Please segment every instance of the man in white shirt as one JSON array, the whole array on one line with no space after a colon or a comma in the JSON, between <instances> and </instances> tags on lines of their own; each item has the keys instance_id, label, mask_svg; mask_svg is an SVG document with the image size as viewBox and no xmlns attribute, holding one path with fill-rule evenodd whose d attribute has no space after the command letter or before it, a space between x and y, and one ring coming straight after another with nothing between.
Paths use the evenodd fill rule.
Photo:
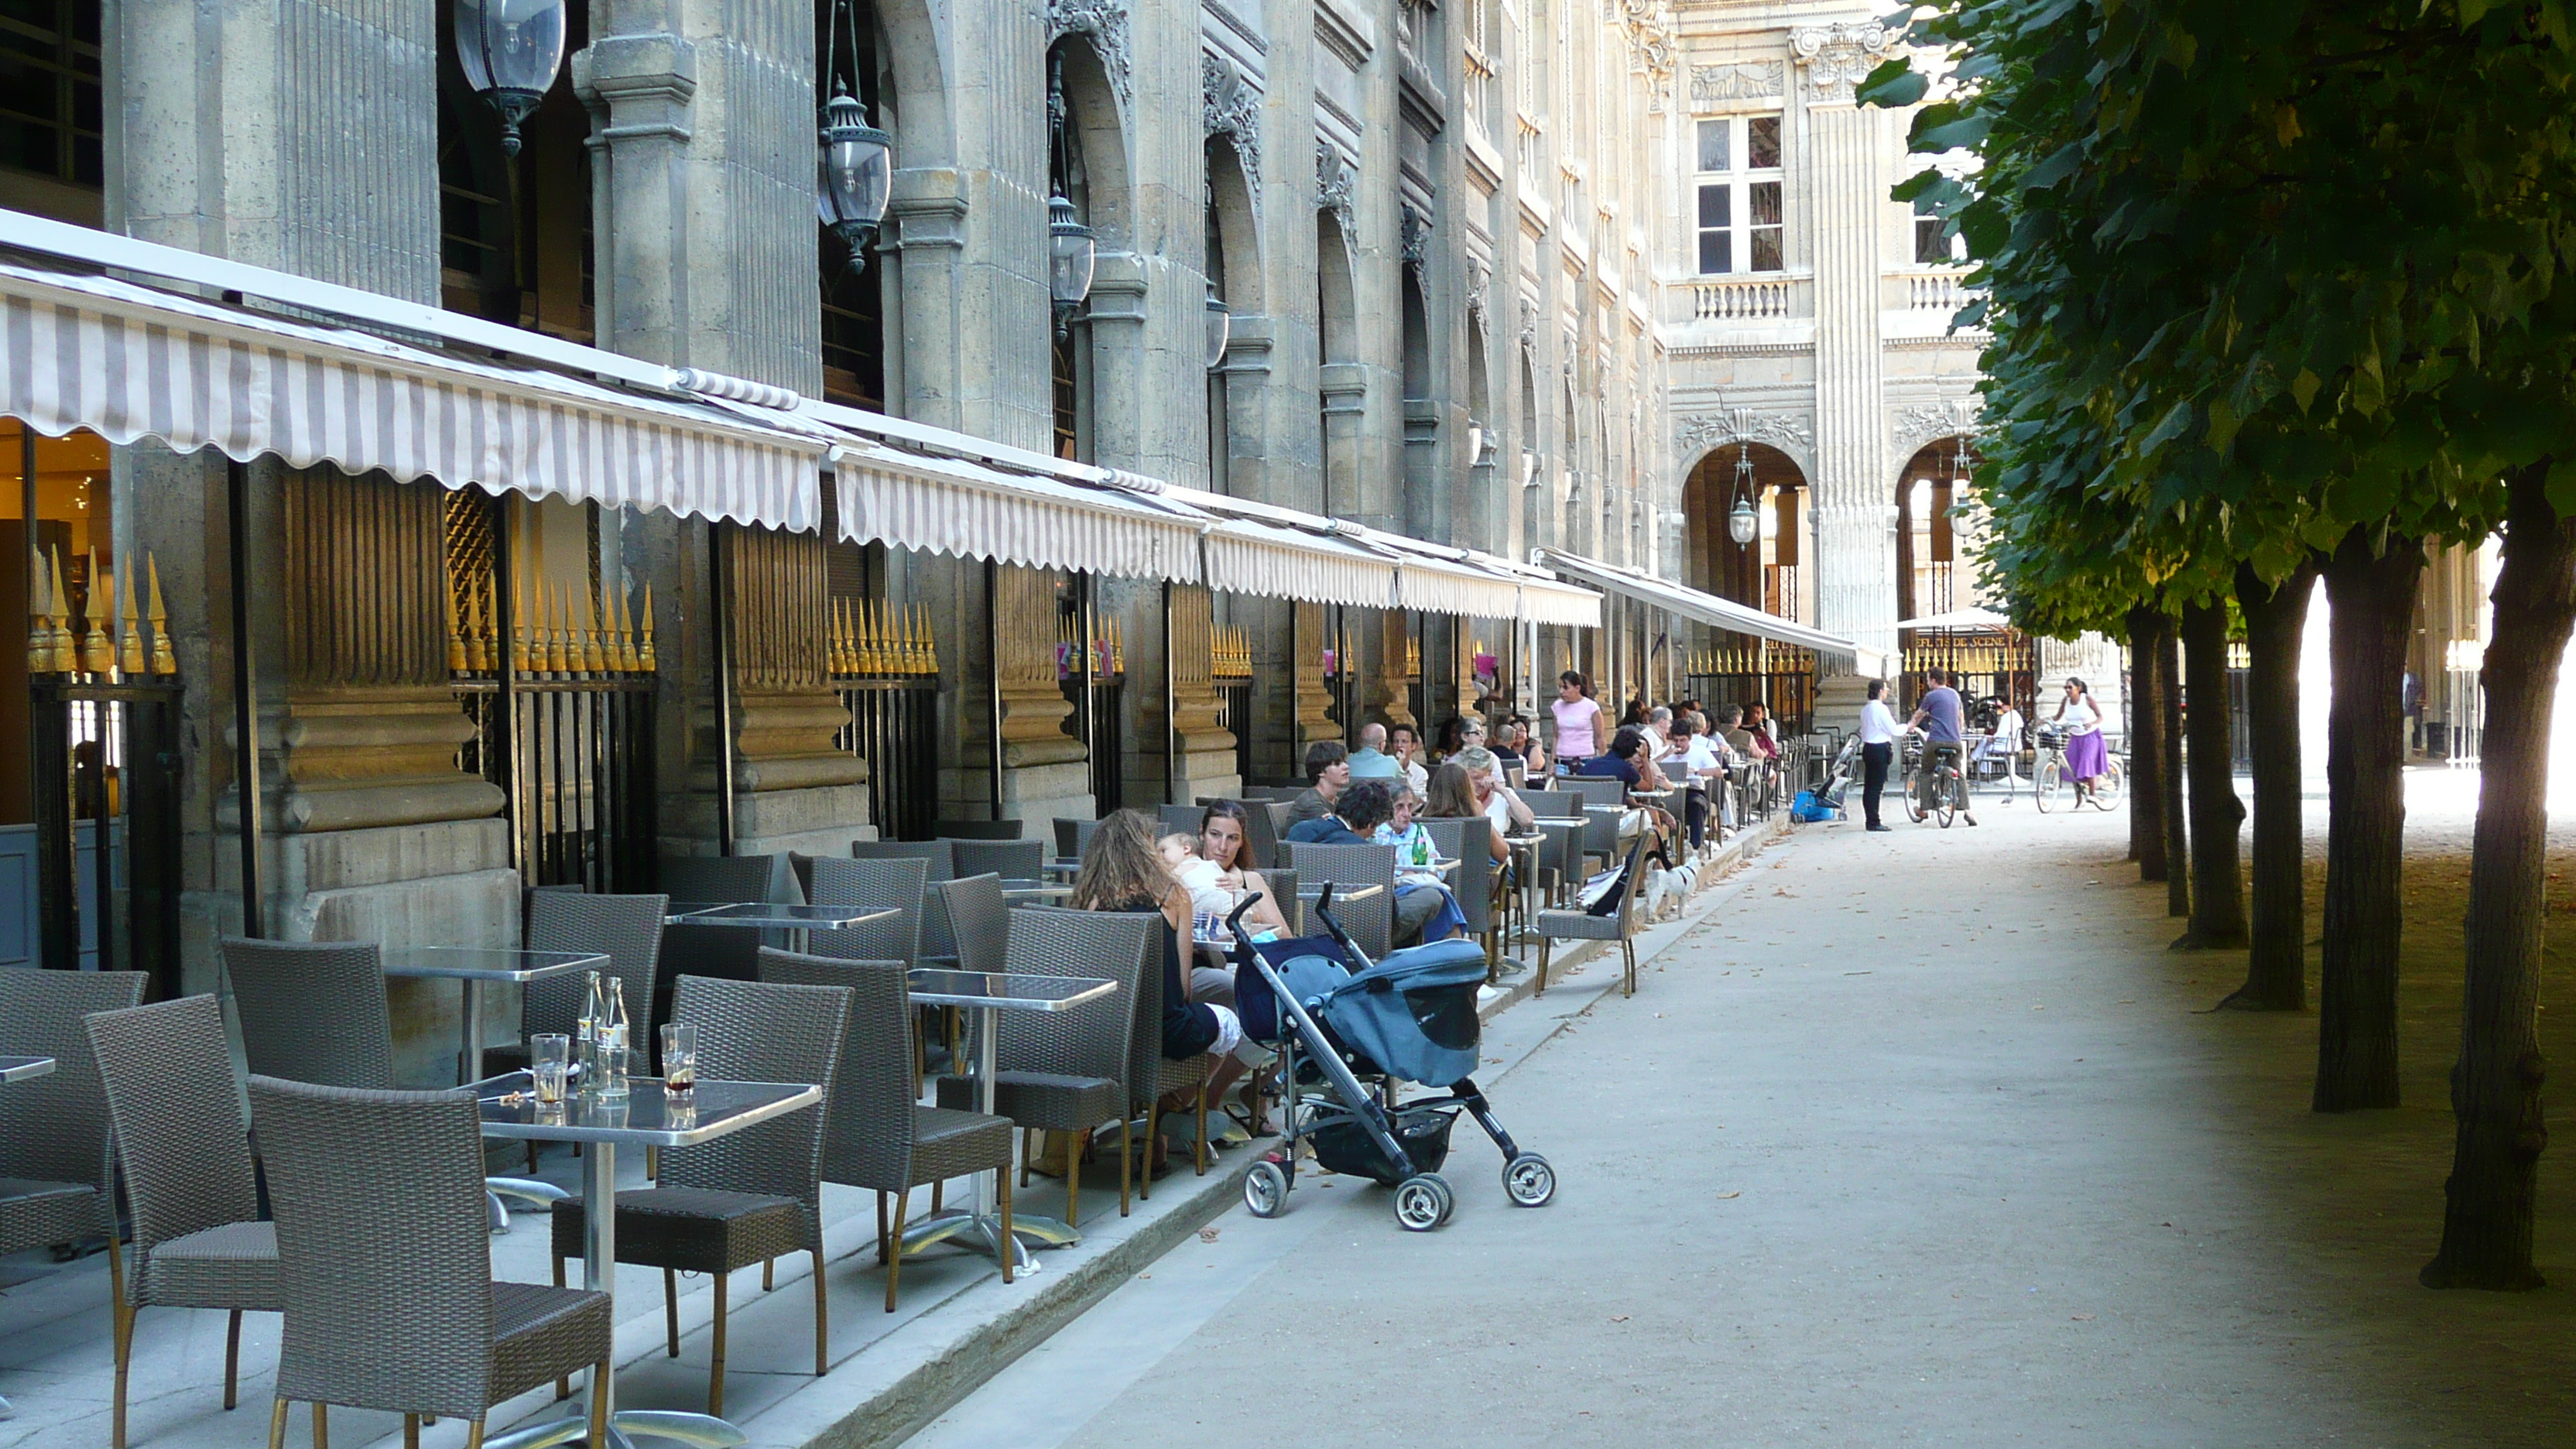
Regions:
<instances>
[{"instance_id":1,"label":"man in white shirt","mask_svg":"<svg viewBox=\"0 0 2576 1449\"><path fill-rule=\"evenodd\" d=\"M1413 725L1400 723L1389 727L1389 753L1398 764L1414 796L1418 799L1427 797L1428 770L1421 758L1421 743L1419 733Z\"/></svg>"},{"instance_id":2,"label":"man in white shirt","mask_svg":"<svg viewBox=\"0 0 2576 1449\"><path fill-rule=\"evenodd\" d=\"M1897 727L1884 700L1885 681L1872 679L1867 687L1867 697L1862 710L1858 736L1861 741L1864 766L1864 811L1867 831L1878 832L1891 830L1880 820L1880 800L1892 763Z\"/></svg>"},{"instance_id":3,"label":"man in white shirt","mask_svg":"<svg viewBox=\"0 0 2576 1449\"><path fill-rule=\"evenodd\" d=\"M1704 844L1711 794L1719 786L1722 769L1718 756L1705 737L1697 733L1693 717L1684 714L1672 720L1672 774L1687 784L1699 786L1685 792L1685 817L1692 846L1696 848Z\"/></svg>"},{"instance_id":4,"label":"man in white shirt","mask_svg":"<svg viewBox=\"0 0 2576 1449\"><path fill-rule=\"evenodd\" d=\"M2017 758L2021 749L2025 722L2024 718L2008 699L1998 701L1999 711L1993 730L1980 752L1981 758L1998 761L2008 782L2014 777Z\"/></svg>"}]
</instances>

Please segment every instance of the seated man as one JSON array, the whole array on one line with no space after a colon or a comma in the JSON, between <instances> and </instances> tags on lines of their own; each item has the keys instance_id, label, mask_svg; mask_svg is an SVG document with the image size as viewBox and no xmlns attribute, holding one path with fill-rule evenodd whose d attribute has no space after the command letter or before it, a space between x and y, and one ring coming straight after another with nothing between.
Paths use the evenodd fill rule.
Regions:
<instances>
[{"instance_id":1,"label":"seated man","mask_svg":"<svg viewBox=\"0 0 2576 1449\"><path fill-rule=\"evenodd\" d=\"M1309 745L1304 764L1311 785L1292 801L1292 821L1303 823L1328 816L1333 810L1337 797L1350 784L1352 776L1346 747L1338 741L1322 740Z\"/></svg>"},{"instance_id":2,"label":"seated man","mask_svg":"<svg viewBox=\"0 0 2576 1449\"><path fill-rule=\"evenodd\" d=\"M1709 822L1711 794L1722 787L1723 769L1718 755L1708 739L1698 732L1696 716L1685 713L1676 716L1672 724L1673 771L1686 782L1700 785L1685 794L1685 819L1690 842L1695 849L1704 843Z\"/></svg>"},{"instance_id":3,"label":"seated man","mask_svg":"<svg viewBox=\"0 0 2576 1449\"><path fill-rule=\"evenodd\" d=\"M1283 838L1293 844L1374 844L1377 828L1393 819L1393 791L1386 781L1359 781L1341 791L1332 814L1294 824ZM1398 883L1394 889L1392 943L1398 947L1450 938L1464 925L1463 916L1444 887Z\"/></svg>"},{"instance_id":4,"label":"seated man","mask_svg":"<svg viewBox=\"0 0 2576 1449\"><path fill-rule=\"evenodd\" d=\"M1403 775L1402 764L1386 751L1388 732L1384 724L1370 723L1363 726L1359 734L1360 747L1347 756L1350 779L1401 779Z\"/></svg>"},{"instance_id":5,"label":"seated man","mask_svg":"<svg viewBox=\"0 0 2576 1449\"><path fill-rule=\"evenodd\" d=\"M1614 736L1606 752L1592 757L1576 772L1579 776L1617 778L1631 791L1664 789L1668 783L1649 757L1646 731L1635 727L1622 727ZM1640 830L1651 829L1656 837L1648 856L1668 869L1672 860L1670 846L1679 836L1673 816L1658 807L1630 808L1621 820L1619 832L1623 840Z\"/></svg>"}]
</instances>

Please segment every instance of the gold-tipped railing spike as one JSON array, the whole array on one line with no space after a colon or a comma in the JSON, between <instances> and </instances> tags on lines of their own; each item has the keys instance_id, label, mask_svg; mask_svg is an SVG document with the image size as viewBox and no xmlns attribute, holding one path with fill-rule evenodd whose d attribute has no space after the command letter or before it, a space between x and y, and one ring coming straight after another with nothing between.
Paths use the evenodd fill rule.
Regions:
<instances>
[{"instance_id":1,"label":"gold-tipped railing spike","mask_svg":"<svg viewBox=\"0 0 2576 1449\"><path fill-rule=\"evenodd\" d=\"M844 601L837 599L827 599L825 651L827 676L845 675L842 633Z\"/></svg>"},{"instance_id":2,"label":"gold-tipped railing spike","mask_svg":"<svg viewBox=\"0 0 2576 1449\"><path fill-rule=\"evenodd\" d=\"M571 642L572 624L569 587L560 587L550 596L549 627L547 642L547 659L550 670L557 673L569 673L578 668L578 647Z\"/></svg>"},{"instance_id":3,"label":"gold-tipped railing spike","mask_svg":"<svg viewBox=\"0 0 2576 1449\"><path fill-rule=\"evenodd\" d=\"M643 600L643 616L639 624L638 658L640 670L647 673L656 672L657 662L654 641L654 629L652 599L652 587L649 581L645 585Z\"/></svg>"},{"instance_id":4,"label":"gold-tipped railing spike","mask_svg":"<svg viewBox=\"0 0 2576 1449\"><path fill-rule=\"evenodd\" d=\"M924 652L921 673L935 676L940 672L933 620L928 604L919 605Z\"/></svg>"},{"instance_id":5,"label":"gold-tipped railing spike","mask_svg":"<svg viewBox=\"0 0 2576 1449\"><path fill-rule=\"evenodd\" d=\"M904 672L909 675L923 675L926 652L923 637L924 630L917 606L907 605L901 609L902 628L904 641L903 662Z\"/></svg>"},{"instance_id":6,"label":"gold-tipped railing spike","mask_svg":"<svg viewBox=\"0 0 2576 1449\"><path fill-rule=\"evenodd\" d=\"M470 655L456 603L454 586L451 582L442 588L444 618L446 630L446 655L448 672L452 675L465 674L471 667Z\"/></svg>"},{"instance_id":7,"label":"gold-tipped railing spike","mask_svg":"<svg viewBox=\"0 0 2576 1449\"><path fill-rule=\"evenodd\" d=\"M1123 627L1116 616L1112 616L1109 623L1110 665L1108 673L1114 676L1123 676L1124 671L1123 650Z\"/></svg>"},{"instance_id":8,"label":"gold-tipped railing spike","mask_svg":"<svg viewBox=\"0 0 2576 1449\"><path fill-rule=\"evenodd\" d=\"M128 678L141 678L146 672L147 658L142 636L141 619L136 609L133 571L130 567L122 571L119 583L120 589L118 615L120 634L119 668Z\"/></svg>"},{"instance_id":9,"label":"gold-tipped railing spike","mask_svg":"<svg viewBox=\"0 0 2576 1449\"><path fill-rule=\"evenodd\" d=\"M105 627L110 585L98 566L95 547L88 551L86 562L86 588L82 610L83 626L80 637L79 666L83 671L100 676L112 674L115 663L114 643Z\"/></svg>"},{"instance_id":10,"label":"gold-tipped railing spike","mask_svg":"<svg viewBox=\"0 0 2576 1449\"><path fill-rule=\"evenodd\" d=\"M633 630L632 606L622 590L615 596L618 613L617 634L617 667L621 673L639 673L640 666L635 645Z\"/></svg>"},{"instance_id":11,"label":"gold-tipped railing spike","mask_svg":"<svg viewBox=\"0 0 2576 1449\"><path fill-rule=\"evenodd\" d=\"M167 614L157 573L157 559L147 552L147 572L149 583L149 619L152 635L150 667L152 673L161 676L173 676L178 672L175 654L170 638Z\"/></svg>"},{"instance_id":12,"label":"gold-tipped railing spike","mask_svg":"<svg viewBox=\"0 0 2576 1449\"><path fill-rule=\"evenodd\" d=\"M507 645L512 669L520 673L532 672L531 647L534 624L529 609L525 576L513 575L513 615L509 624Z\"/></svg>"},{"instance_id":13,"label":"gold-tipped railing spike","mask_svg":"<svg viewBox=\"0 0 2576 1449\"><path fill-rule=\"evenodd\" d=\"M50 673L65 674L75 672L79 666L70 624L72 617L65 581L65 567L57 549L51 552L51 613L53 624L49 634L47 656Z\"/></svg>"},{"instance_id":14,"label":"gold-tipped railing spike","mask_svg":"<svg viewBox=\"0 0 2576 1449\"><path fill-rule=\"evenodd\" d=\"M585 627L584 664L587 671L593 674L604 674L613 667L614 661L600 617L599 600L585 589L584 600Z\"/></svg>"},{"instance_id":15,"label":"gold-tipped railing spike","mask_svg":"<svg viewBox=\"0 0 2576 1449\"><path fill-rule=\"evenodd\" d=\"M854 672L863 675L873 675L885 672L886 668L881 645L882 622L876 601L863 598L854 602Z\"/></svg>"},{"instance_id":16,"label":"gold-tipped railing spike","mask_svg":"<svg viewBox=\"0 0 2576 1449\"><path fill-rule=\"evenodd\" d=\"M28 582L28 629L26 640L27 667L33 672L47 672L51 657L53 620L50 612L51 592L49 563L40 553L34 561L34 570Z\"/></svg>"}]
</instances>

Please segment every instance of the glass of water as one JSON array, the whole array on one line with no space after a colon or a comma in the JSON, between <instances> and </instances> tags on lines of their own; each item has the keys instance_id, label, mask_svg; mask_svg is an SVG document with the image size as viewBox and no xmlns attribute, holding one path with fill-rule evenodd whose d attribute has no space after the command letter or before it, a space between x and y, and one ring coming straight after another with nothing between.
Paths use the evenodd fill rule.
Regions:
<instances>
[{"instance_id":1,"label":"glass of water","mask_svg":"<svg viewBox=\"0 0 2576 1449\"><path fill-rule=\"evenodd\" d=\"M541 1104L559 1104L564 1096L569 1065L571 1038L563 1033L537 1033L529 1038L532 1083L536 1101Z\"/></svg>"},{"instance_id":2,"label":"glass of water","mask_svg":"<svg viewBox=\"0 0 2576 1449\"><path fill-rule=\"evenodd\" d=\"M675 1096L685 1096L693 1091L697 1074L697 1052L696 1027L692 1023L668 1022L660 1028L661 1060L666 1091Z\"/></svg>"}]
</instances>

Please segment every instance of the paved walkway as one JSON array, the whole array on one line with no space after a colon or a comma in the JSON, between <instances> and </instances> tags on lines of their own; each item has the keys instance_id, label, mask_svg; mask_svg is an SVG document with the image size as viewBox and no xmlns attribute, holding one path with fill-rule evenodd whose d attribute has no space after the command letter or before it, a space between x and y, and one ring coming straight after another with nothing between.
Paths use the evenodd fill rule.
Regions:
<instances>
[{"instance_id":1,"label":"paved walkway","mask_svg":"<svg viewBox=\"0 0 2576 1449\"><path fill-rule=\"evenodd\" d=\"M2441 1086L2456 1032L2458 891L2468 798L2437 773L2419 780L2408 953L2406 1109L2333 1119L2306 1110L2315 1018L2199 1013L2242 976L2241 957L2168 953L2161 887L2136 885L2121 815L2035 816L2028 803L1983 810L1977 830L1810 828L1745 871L1707 922L1652 967L1636 1000L1604 999L1499 1078L1497 1108L1523 1142L1553 1158L1564 1186L1547 1210L1508 1207L1489 1145L1462 1126L1449 1175L1461 1198L1456 1220L1432 1236L1397 1232L1379 1190L1334 1179L1267 1224L1236 1210L917 1436L915 1449L1099 1449L1279 1442L1478 1446L1594 1444L2565 1445L2576 1418L2576 1146L2545 1158L2542 1262L2561 1287L2525 1296L2429 1294L2413 1282L2437 1235L2449 1129Z\"/></svg>"}]
</instances>

